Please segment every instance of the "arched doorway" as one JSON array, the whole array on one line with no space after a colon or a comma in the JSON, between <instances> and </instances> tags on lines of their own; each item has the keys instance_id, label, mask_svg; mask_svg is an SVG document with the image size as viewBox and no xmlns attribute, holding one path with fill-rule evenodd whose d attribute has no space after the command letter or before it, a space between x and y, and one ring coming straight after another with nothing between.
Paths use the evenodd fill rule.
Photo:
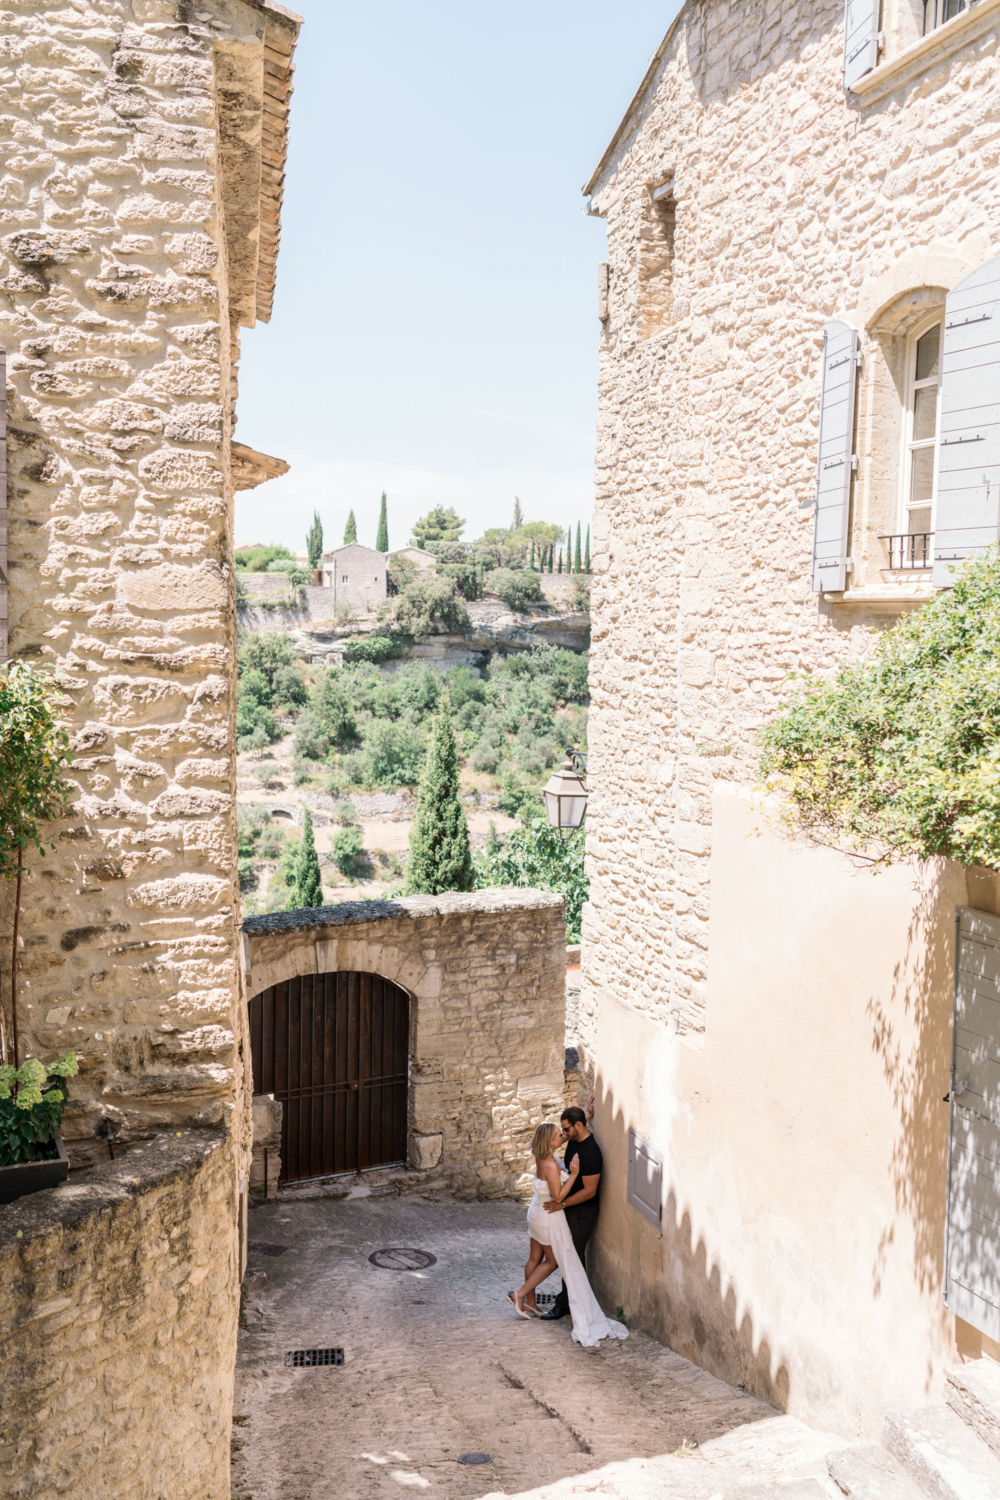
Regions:
<instances>
[{"instance_id":1,"label":"arched doorway","mask_svg":"<svg viewBox=\"0 0 1000 1500\"><path fill-rule=\"evenodd\" d=\"M249 1010L254 1093L270 1093L283 1104L281 1181L296 1181L406 1161L408 1093L409 995L399 986L375 974L358 972L307 974L280 983L250 999Z\"/></svg>"}]
</instances>

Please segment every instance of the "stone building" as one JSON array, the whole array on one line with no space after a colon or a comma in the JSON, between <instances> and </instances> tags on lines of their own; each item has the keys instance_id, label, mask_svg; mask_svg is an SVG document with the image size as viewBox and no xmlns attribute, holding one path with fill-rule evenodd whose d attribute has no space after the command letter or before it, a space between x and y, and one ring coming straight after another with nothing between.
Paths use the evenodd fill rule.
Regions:
<instances>
[{"instance_id":1,"label":"stone building","mask_svg":"<svg viewBox=\"0 0 1000 1500\"><path fill-rule=\"evenodd\" d=\"M25 883L18 1002L22 1053L48 1058L72 1046L81 1059L64 1125L73 1169L95 1165L44 1209L26 1203L4 1211L3 1337L32 1327L32 1357L5 1363L0 1464L14 1494L78 1494L151 1495L150 1464L172 1500L228 1496L229 1415L241 1259L237 1228L250 1159L248 1038L240 961L235 835L233 489L268 477L265 455L231 452L240 330L272 315L293 56L300 20L274 0L140 0L14 0L4 9L0 123L6 148L0 190L0 344L7 348L9 657L49 666L65 695L74 752L72 806ZM169 1131L163 1148L145 1146L145 1165L111 1167L100 1128L125 1145ZM10 952L10 901L6 902L1 951ZM9 1007L9 963L3 959L4 1007ZM120 1173L104 1198L100 1173Z\"/></svg>"},{"instance_id":2,"label":"stone building","mask_svg":"<svg viewBox=\"0 0 1000 1500\"><path fill-rule=\"evenodd\" d=\"M334 607L347 606L365 610L375 610L386 598L386 581L387 555L356 543L324 552L322 562L322 586L333 591Z\"/></svg>"},{"instance_id":3,"label":"stone building","mask_svg":"<svg viewBox=\"0 0 1000 1500\"><path fill-rule=\"evenodd\" d=\"M677 1350L798 1415L848 1434L878 1432L885 1409L936 1399L949 1361L1000 1354L996 1099L958 1042L959 1097L950 1104L955 966L997 972L997 877L944 863L870 876L839 854L785 841L755 797L755 731L782 703L789 673L824 673L868 648L872 634L948 586L956 566L998 538L1000 369L1000 80L997 0L959 7L850 0L847 47L841 0L773 6L686 0L584 192L608 229L608 264L602 268L588 860L592 891L584 922L580 1050L598 1088L598 1132L609 1164L596 1257L602 1295ZM978 1178L967 1143L977 1101L982 1153ZM999 1043L980 1016L987 1048Z\"/></svg>"}]
</instances>

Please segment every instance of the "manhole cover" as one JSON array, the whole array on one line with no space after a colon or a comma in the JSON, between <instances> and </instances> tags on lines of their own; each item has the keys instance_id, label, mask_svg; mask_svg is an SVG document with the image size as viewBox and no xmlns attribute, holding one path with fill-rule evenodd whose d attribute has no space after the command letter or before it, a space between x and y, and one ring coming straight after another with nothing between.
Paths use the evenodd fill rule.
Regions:
<instances>
[{"instance_id":1,"label":"manhole cover","mask_svg":"<svg viewBox=\"0 0 1000 1500\"><path fill-rule=\"evenodd\" d=\"M286 1366L297 1368L311 1368L327 1366L340 1366L344 1364L344 1349L340 1347L328 1347L324 1348L300 1349L286 1352L284 1362Z\"/></svg>"},{"instance_id":2,"label":"manhole cover","mask_svg":"<svg viewBox=\"0 0 1000 1500\"><path fill-rule=\"evenodd\" d=\"M458 1463L471 1466L486 1465L492 1462L492 1456L484 1453L468 1453L459 1456Z\"/></svg>"},{"instance_id":3,"label":"manhole cover","mask_svg":"<svg viewBox=\"0 0 1000 1500\"><path fill-rule=\"evenodd\" d=\"M282 1255L292 1247L264 1242L248 1242L248 1248L249 1252L274 1257Z\"/></svg>"},{"instance_id":4,"label":"manhole cover","mask_svg":"<svg viewBox=\"0 0 1000 1500\"><path fill-rule=\"evenodd\" d=\"M369 1255L369 1261L377 1267L395 1270L415 1270L427 1268L436 1264L436 1257L427 1252L408 1248L386 1248Z\"/></svg>"}]
</instances>

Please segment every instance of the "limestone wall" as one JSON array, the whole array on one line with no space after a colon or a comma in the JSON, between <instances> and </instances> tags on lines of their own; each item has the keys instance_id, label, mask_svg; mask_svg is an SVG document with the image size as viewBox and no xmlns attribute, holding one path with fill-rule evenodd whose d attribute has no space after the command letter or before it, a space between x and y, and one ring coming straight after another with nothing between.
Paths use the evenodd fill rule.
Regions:
<instances>
[{"instance_id":1,"label":"limestone wall","mask_svg":"<svg viewBox=\"0 0 1000 1500\"><path fill-rule=\"evenodd\" d=\"M405 988L411 996L409 1157L421 1187L451 1189L461 1196L494 1197L524 1191L530 1162L528 1148L534 1127L563 1108L565 1048L565 929L563 897L530 890L506 890L354 903L246 919L244 926L250 961L247 992L252 996L295 975L339 971L374 972Z\"/></svg>"},{"instance_id":2,"label":"limestone wall","mask_svg":"<svg viewBox=\"0 0 1000 1500\"><path fill-rule=\"evenodd\" d=\"M233 757L235 611L230 460L238 329L269 313L278 222L261 223L262 201L279 197L283 139L269 146L275 120L283 121L296 22L271 0L208 0L195 14L178 0L15 0L5 9L0 70L0 130L6 146L0 201L0 341L8 350L10 655L51 667L65 695L75 753L71 815L52 829L55 851L34 864L25 886L19 1003L23 1051L47 1057L73 1046L82 1062L65 1126L74 1162L93 1154L94 1127L108 1117L121 1135L187 1122L249 1116L241 1062Z\"/></svg>"},{"instance_id":3,"label":"limestone wall","mask_svg":"<svg viewBox=\"0 0 1000 1500\"><path fill-rule=\"evenodd\" d=\"M889 576L878 533L897 530L899 426L886 416L898 371L898 338L1000 244L995 177L1000 148L996 10L980 14L955 50L933 43L917 73L897 72L864 101L842 93L843 6L836 0L782 6L689 0L652 64L646 85L587 191L608 225L608 319L602 324L592 620L588 874L580 1032L583 1064L598 1081L601 1144L624 1164L628 1126L646 1130L666 1157L664 1237L629 1210L601 1215L605 1289L650 1328L717 1372L826 1425L878 1434L884 1404L925 1401L967 1331L940 1305L946 1121L938 1102L948 1086L951 928L945 910L965 893L964 876L948 868L875 880L836 855L758 842L770 833L747 809L755 776L754 733L787 696L791 674L829 673L928 592ZM863 333L849 589L819 599L809 590L823 322L843 316ZM888 61L903 45L889 18Z\"/></svg>"},{"instance_id":4,"label":"limestone wall","mask_svg":"<svg viewBox=\"0 0 1000 1500\"><path fill-rule=\"evenodd\" d=\"M0 1215L0 1466L4 1494L22 1500L55 1500L55 1496L112 1497L116 1500L229 1500L229 1454L239 1275L230 1221L236 1207L232 1147L219 1131L185 1131L155 1137L112 1163L106 1158L79 1179L10 1204Z\"/></svg>"}]
</instances>

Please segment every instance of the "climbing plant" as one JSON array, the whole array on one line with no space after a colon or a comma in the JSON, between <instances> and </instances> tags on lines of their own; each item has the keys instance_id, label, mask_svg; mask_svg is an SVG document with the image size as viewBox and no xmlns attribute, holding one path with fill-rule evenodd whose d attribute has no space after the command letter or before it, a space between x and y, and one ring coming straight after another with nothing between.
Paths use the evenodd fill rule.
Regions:
<instances>
[{"instance_id":1,"label":"climbing plant","mask_svg":"<svg viewBox=\"0 0 1000 1500\"><path fill-rule=\"evenodd\" d=\"M869 659L842 667L833 679L803 684L785 709L760 732L760 777L764 789L781 794L785 825L818 844L845 848L879 868L904 859L943 856L964 864L1000 868L1000 555L993 549L965 565L955 586L880 636Z\"/></svg>"}]
</instances>

